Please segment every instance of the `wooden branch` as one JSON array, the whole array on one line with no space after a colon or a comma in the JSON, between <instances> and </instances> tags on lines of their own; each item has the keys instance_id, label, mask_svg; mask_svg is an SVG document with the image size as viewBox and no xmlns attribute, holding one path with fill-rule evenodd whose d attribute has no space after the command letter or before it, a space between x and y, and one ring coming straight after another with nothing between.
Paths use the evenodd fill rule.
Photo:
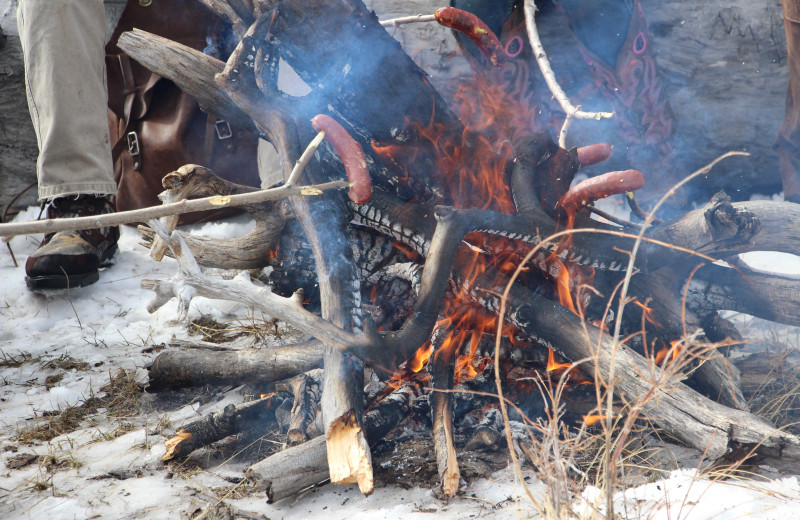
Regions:
<instances>
[{"instance_id":1,"label":"wooden branch","mask_svg":"<svg viewBox=\"0 0 800 520\"><path fill-rule=\"evenodd\" d=\"M182 201L177 203L129 211L112 213L96 216L42 220L7 224L0 224L0 237L42 233L50 233L68 230L80 230L142 222L167 216L198 211L218 210L222 207L232 207L297 196L302 197L317 196L324 191L349 187L348 181L333 181L322 184L310 186L280 187L223 197L215 196Z\"/></svg>"},{"instance_id":2,"label":"wooden branch","mask_svg":"<svg viewBox=\"0 0 800 520\"><path fill-rule=\"evenodd\" d=\"M336 484L358 483L360 490L367 495L373 491L372 462L368 444L362 428L363 414L362 390L363 386L363 374L360 362L347 353L340 352L334 344L325 347L324 362L325 370L321 403L331 481ZM353 325L353 312L360 307L360 290L353 261L348 261L352 254L347 244L345 228L348 222L343 201L339 198L323 196L316 204L309 204L302 198L290 198L292 206L313 251L317 270L322 308L322 319L345 334ZM230 57L223 71L214 80L242 108L252 115L257 127L268 136L284 160L284 168L291 163L286 160L296 154L299 129L283 107L277 106L270 111L258 110L259 105L264 105L249 59L254 48L259 48L275 18L265 13L254 22ZM306 179L324 178L315 165L309 165L305 172ZM287 173L283 177L292 184L300 177L300 170ZM301 155L297 162L301 164L304 159ZM306 162L311 154L306 154Z\"/></svg>"},{"instance_id":3,"label":"wooden branch","mask_svg":"<svg viewBox=\"0 0 800 520\"><path fill-rule=\"evenodd\" d=\"M190 251L178 233L166 235L157 221L151 221L151 227L167 238L178 264L179 272L174 280L142 280L142 287L157 293L147 307L149 312L153 312L175 297L179 300L179 319L185 320L189 302L196 296L235 301L262 310L266 313L295 327L343 351L351 350L366 351L370 345L370 338L354 335L307 311L302 306L302 294L296 294L288 298L276 295L268 287L255 287L249 280L249 275L245 270L232 280L223 280L206 277L200 270Z\"/></svg>"},{"instance_id":4,"label":"wooden branch","mask_svg":"<svg viewBox=\"0 0 800 520\"><path fill-rule=\"evenodd\" d=\"M738 270L717 265L706 265L695 274L688 288L687 307L696 314L704 314L717 310L729 310L746 313L767 320L793 326L800 326L800 280L773 274L762 273L740 266Z\"/></svg>"},{"instance_id":5,"label":"wooden branch","mask_svg":"<svg viewBox=\"0 0 800 520\"><path fill-rule=\"evenodd\" d=\"M205 196L220 196L254 192L259 190L246 186L236 184L221 178L208 168L193 164L187 164L164 176L161 183L167 189L158 196L164 204L175 203L187 199ZM161 261L168 248L166 243L156 235L150 248L150 257L157 261ZM178 214L162 218L162 223L170 234L178 225Z\"/></svg>"},{"instance_id":6,"label":"wooden branch","mask_svg":"<svg viewBox=\"0 0 800 520\"><path fill-rule=\"evenodd\" d=\"M694 210L652 232L653 238L680 245L718 258L749 251L776 251L800 255L800 229L790 224L800 219L800 205L789 202L763 201L731 202L729 207L721 208L724 203L720 201L716 207L710 207Z\"/></svg>"},{"instance_id":7,"label":"wooden branch","mask_svg":"<svg viewBox=\"0 0 800 520\"><path fill-rule=\"evenodd\" d=\"M240 40L247 29L248 25L243 19L244 11L239 3L234 0L233 4L240 9L237 9L232 6L231 0L196 0L198 1L213 11L224 20L231 24L236 35Z\"/></svg>"},{"instance_id":8,"label":"wooden branch","mask_svg":"<svg viewBox=\"0 0 800 520\"><path fill-rule=\"evenodd\" d=\"M286 202L281 201L270 210L246 208L255 221L255 226L250 232L241 237L221 239L183 233L178 231L201 266L223 269L259 269L268 265L271 255L277 248L285 225L293 216ZM145 226L139 226L138 230L142 236L141 245L149 248L156 234L153 230ZM166 255L172 256L171 252L167 250Z\"/></svg>"},{"instance_id":9,"label":"wooden branch","mask_svg":"<svg viewBox=\"0 0 800 520\"><path fill-rule=\"evenodd\" d=\"M289 427L287 433L286 446L294 446L304 443L310 438L317 437L321 432L313 428L314 420L319 409L319 394L322 376L322 369L316 369L299 375L276 385L276 391L282 391L291 393L293 397L293 402L290 414ZM312 434L307 431L313 429Z\"/></svg>"},{"instance_id":10,"label":"wooden branch","mask_svg":"<svg viewBox=\"0 0 800 520\"><path fill-rule=\"evenodd\" d=\"M187 456L193 451L255 426L262 426L275 421L274 410L285 400L275 395L236 405L232 404L227 405L223 410L215 412L179 428L174 436L166 440L167 451L161 461L166 461Z\"/></svg>"},{"instance_id":11,"label":"wooden branch","mask_svg":"<svg viewBox=\"0 0 800 520\"><path fill-rule=\"evenodd\" d=\"M199 349L175 350L159 354L148 369L149 391L209 384L219 384L270 383L300 374L312 369L322 366L323 348L322 343L316 339L301 344L260 349L252 349L225 351L212 351Z\"/></svg>"},{"instance_id":12,"label":"wooden branch","mask_svg":"<svg viewBox=\"0 0 800 520\"><path fill-rule=\"evenodd\" d=\"M578 107L573 106L557 81L539 37L535 19L536 6L534 0L525 0L524 7L526 26L530 43L540 69L551 92L565 113L566 118L559 135L558 144L563 148L567 148L566 141L566 134L573 119L592 119L599 120L614 117L614 112L584 112Z\"/></svg>"}]
</instances>

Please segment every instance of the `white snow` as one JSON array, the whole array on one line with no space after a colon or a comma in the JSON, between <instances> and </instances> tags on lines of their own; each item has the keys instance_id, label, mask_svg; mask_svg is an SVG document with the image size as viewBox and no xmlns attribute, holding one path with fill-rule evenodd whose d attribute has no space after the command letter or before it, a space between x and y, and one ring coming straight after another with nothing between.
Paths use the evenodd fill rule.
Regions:
<instances>
[{"instance_id":1,"label":"white snow","mask_svg":"<svg viewBox=\"0 0 800 520\"><path fill-rule=\"evenodd\" d=\"M39 294L26 290L23 264L41 237L17 237L9 242L20 266L16 268L4 246L0 252L0 359L28 360L16 367L0 366L0 519L47 519L126 518L167 519L192 518L219 500L211 488L233 488L228 478L241 474L242 467L224 465L178 476L159 459L164 452L165 435L157 425L162 419L176 426L241 398L236 389L228 391L220 401L203 404L188 402L163 417L153 414L129 421L133 429L121 435L112 435L121 422L98 412L75 431L35 445L20 445L13 437L44 412L64 409L100 392L113 371L121 368L135 371L138 381L146 380L145 368L158 354L146 348L188 336L185 328L173 320L177 310L173 302L151 315L144 309L151 295L139 287L142 279L172 276L176 267L174 261L153 262L138 243L138 232L125 227L114 265L102 272L100 281L90 287ZM328 519L473 518L515 519L536 517L534 509L509 469L468 485L462 497L447 503L437 500L429 489L378 488L372 496L364 497L355 488L326 486L268 506L262 493L226 501L239 508L275 519L324 518ZM772 481L710 482L688 470L680 470L659 481L618 493L616 509L625 519L800 519L800 485L790 474ZM248 310L233 302L194 301L191 317L207 314L221 321L246 316ZM19 453L30 453L67 462L52 472L41 462L13 470L6 464ZM67 357L90 364L88 370L67 370L63 378L48 388L45 378L58 372L47 364ZM249 224L227 222L205 227L221 235L244 234ZM598 507L604 502L593 487L586 489L581 507L599 500ZM546 488L529 473L525 473L533 493L542 497ZM34 220L39 208L30 208L16 220ZM758 268L775 267L768 260Z\"/></svg>"}]
</instances>

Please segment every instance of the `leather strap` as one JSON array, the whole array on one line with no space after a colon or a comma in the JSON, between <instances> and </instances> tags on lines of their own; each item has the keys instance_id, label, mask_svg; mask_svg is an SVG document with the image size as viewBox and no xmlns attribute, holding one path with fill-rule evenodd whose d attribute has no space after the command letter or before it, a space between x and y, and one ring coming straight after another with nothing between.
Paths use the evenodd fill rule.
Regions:
<instances>
[{"instance_id":1,"label":"leather strap","mask_svg":"<svg viewBox=\"0 0 800 520\"><path fill-rule=\"evenodd\" d=\"M213 151L216 139L215 138L215 129L216 117L211 114L207 114L204 139L203 152L203 165L211 169L211 160L213 156Z\"/></svg>"},{"instance_id":2,"label":"leather strap","mask_svg":"<svg viewBox=\"0 0 800 520\"><path fill-rule=\"evenodd\" d=\"M122 152L127 146L127 135L131 121L132 108L136 95L136 89L129 57L127 54L121 53L117 56L123 82L123 85L125 97L123 107L122 120L124 124L124 129L119 138L112 148L112 159L115 163Z\"/></svg>"}]
</instances>

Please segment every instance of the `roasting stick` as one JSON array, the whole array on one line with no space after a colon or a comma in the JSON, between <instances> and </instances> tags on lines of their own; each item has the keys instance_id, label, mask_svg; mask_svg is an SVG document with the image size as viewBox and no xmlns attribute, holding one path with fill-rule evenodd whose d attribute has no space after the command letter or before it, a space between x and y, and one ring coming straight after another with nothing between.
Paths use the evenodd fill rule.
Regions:
<instances>
[{"instance_id":1,"label":"roasting stick","mask_svg":"<svg viewBox=\"0 0 800 520\"><path fill-rule=\"evenodd\" d=\"M18 223L0 224L0 235L5 242L12 236L73 230L80 230L136 223L190 212L217 209L258 203L270 200L278 200L293 196L316 196L327 190L347 188L351 187L351 182L340 180L314 185L299 186L288 185L229 196L213 196L195 199L185 199L178 202L134 210L113 213L96 216L56 219L49 219ZM319 135L309 146L318 146L322 139ZM309 156L313 155L313 150Z\"/></svg>"},{"instance_id":2,"label":"roasting stick","mask_svg":"<svg viewBox=\"0 0 800 520\"><path fill-rule=\"evenodd\" d=\"M385 27L396 27L400 25L421 22L428 22L435 21L434 15L416 14L418 15L414 15L401 17L380 21L380 24Z\"/></svg>"},{"instance_id":3,"label":"roasting stick","mask_svg":"<svg viewBox=\"0 0 800 520\"><path fill-rule=\"evenodd\" d=\"M534 0L525 0L524 7L526 26L531 46L540 69L551 92L565 113L566 118L559 134L558 145L566 149L566 134L571 124L574 119L592 119L599 120L614 117L614 112L587 112L580 110L580 106L574 106L558 83L541 42L535 20L535 13L537 9Z\"/></svg>"}]
</instances>

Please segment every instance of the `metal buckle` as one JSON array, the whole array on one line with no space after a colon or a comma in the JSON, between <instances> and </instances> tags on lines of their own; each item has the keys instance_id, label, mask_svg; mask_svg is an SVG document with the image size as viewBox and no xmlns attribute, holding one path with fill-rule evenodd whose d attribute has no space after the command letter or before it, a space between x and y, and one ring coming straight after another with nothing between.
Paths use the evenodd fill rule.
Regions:
<instances>
[{"instance_id":1,"label":"metal buckle","mask_svg":"<svg viewBox=\"0 0 800 520\"><path fill-rule=\"evenodd\" d=\"M214 125L217 136L219 140L223 140L231 138L233 134L232 130L229 124L226 120L217 120Z\"/></svg>"},{"instance_id":2,"label":"metal buckle","mask_svg":"<svg viewBox=\"0 0 800 520\"><path fill-rule=\"evenodd\" d=\"M135 131L130 131L126 136L127 145L130 155L134 157L140 154L140 148L139 144L138 135Z\"/></svg>"}]
</instances>

